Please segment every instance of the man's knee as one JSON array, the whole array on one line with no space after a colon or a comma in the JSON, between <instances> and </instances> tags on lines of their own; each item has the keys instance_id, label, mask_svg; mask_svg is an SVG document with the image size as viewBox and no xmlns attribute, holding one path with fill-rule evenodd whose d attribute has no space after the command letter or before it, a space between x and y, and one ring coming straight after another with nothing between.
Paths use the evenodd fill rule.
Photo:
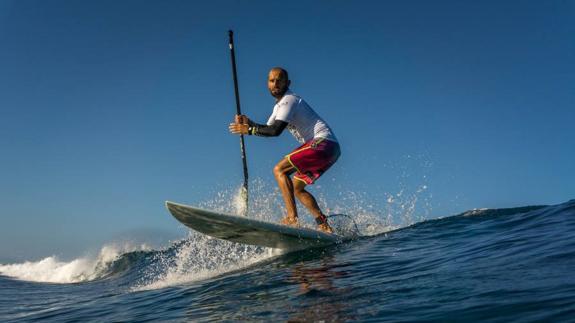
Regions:
<instances>
[{"instance_id":1,"label":"man's knee","mask_svg":"<svg viewBox=\"0 0 575 323\"><path fill-rule=\"evenodd\" d=\"M273 173L276 178L287 174L286 170L279 164L276 164L273 169Z\"/></svg>"},{"instance_id":2,"label":"man's knee","mask_svg":"<svg viewBox=\"0 0 575 323\"><path fill-rule=\"evenodd\" d=\"M280 177L286 175L290 175L294 170L293 166L290 164L284 159L274 166L273 171L275 177Z\"/></svg>"}]
</instances>

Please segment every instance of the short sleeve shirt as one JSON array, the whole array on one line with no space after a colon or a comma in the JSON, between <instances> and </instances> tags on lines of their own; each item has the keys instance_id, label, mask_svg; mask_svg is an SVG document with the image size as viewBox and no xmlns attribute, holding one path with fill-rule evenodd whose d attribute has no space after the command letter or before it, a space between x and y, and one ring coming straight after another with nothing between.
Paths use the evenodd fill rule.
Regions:
<instances>
[{"instance_id":1,"label":"short sleeve shirt","mask_svg":"<svg viewBox=\"0 0 575 323\"><path fill-rule=\"evenodd\" d=\"M335 135L327 123L299 96L288 90L285 95L275 104L272 114L267 121L267 125L271 125L277 120L283 121L288 123L287 127L290 132L300 143L304 143L313 139L322 138L332 141L337 142Z\"/></svg>"}]
</instances>

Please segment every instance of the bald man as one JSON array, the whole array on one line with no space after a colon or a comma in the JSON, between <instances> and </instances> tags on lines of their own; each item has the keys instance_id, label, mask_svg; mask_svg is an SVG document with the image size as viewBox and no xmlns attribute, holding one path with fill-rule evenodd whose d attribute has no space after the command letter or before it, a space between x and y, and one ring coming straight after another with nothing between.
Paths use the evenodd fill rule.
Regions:
<instances>
[{"instance_id":1,"label":"bald man","mask_svg":"<svg viewBox=\"0 0 575 323\"><path fill-rule=\"evenodd\" d=\"M315 198L305 189L307 185L311 185L336 162L340 155L340 149L339 144L332 130L324 120L299 96L289 90L290 82L286 69L276 67L271 69L268 75L268 88L272 96L276 99L276 103L266 125L257 124L244 115L236 115L235 122L229 125L230 132L234 134L252 135L268 137L279 136L286 127L301 145L277 163L273 171L283 197L286 206L287 214L282 220L282 224L293 225L298 225L298 215L294 195L306 207L315 218L319 230L329 233L333 233L325 215L319 207Z\"/></svg>"}]
</instances>

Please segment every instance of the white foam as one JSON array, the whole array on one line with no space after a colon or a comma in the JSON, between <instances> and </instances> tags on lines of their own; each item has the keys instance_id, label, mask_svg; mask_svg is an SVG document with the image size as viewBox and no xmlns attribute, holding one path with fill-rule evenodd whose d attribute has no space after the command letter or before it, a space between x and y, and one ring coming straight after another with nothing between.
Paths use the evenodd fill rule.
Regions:
<instances>
[{"instance_id":1,"label":"white foam","mask_svg":"<svg viewBox=\"0 0 575 323\"><path fill-rule=\"evenodd\" d=\"M240 215L245 215L248 209L247 201L248 199L248 193L245 187L241 186L237 191L233 198L233 205L235 212L235 214Z\"/></svg>"},{"instance_id":2,"label":"white foam","mask_svg":"<svg viewBox=\"0 0 575 323\"><path fill-rule=\"evenodd\" d=\"M146 277L133 288L133 291L137 291L163 288L207 279L247 267L282 254L282 250L245 245L217 239L201 234L191 232L185 244L180 246L175 256L175 262L171 262L167 259L159 262L160 266L169 263L156 277Z\"/></svg>"},{"instance_id":3,"label":"white foam","mask_svg":"<svg viewBox=\"0 0 575 323\"><path fill-rule=\"evenodd\" d=\"M61 261L55 256L50 256L38 261L27 261L23 263L0 265L0 274L22 280L38 282L59 283L75 283L88 281L96 279L106 272L107 267L121 255L126 252L137 250L145 250L149 248L145 245L135 247L125 244L120 246L111 244L103 246L96 257L90 257L88 256L75 259L71 261Z\"/></svg>"}]
</instances>

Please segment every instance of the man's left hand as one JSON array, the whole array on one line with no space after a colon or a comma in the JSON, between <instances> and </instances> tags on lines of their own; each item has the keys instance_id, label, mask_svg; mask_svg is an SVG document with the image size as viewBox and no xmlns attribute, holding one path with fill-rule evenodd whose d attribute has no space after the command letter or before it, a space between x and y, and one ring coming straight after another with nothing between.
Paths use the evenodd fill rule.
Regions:
<instances>
[{"instance_id":1,"label":"man's left hand","mask_svg":"<svg viewBox=\"0 0 575 323\"><path fill-rule=\"evenodd\" d=\"M249 126L248 124L232 123L229 126L229 131L234 134L247 135Z\"/></svg>"}]
</instances>

